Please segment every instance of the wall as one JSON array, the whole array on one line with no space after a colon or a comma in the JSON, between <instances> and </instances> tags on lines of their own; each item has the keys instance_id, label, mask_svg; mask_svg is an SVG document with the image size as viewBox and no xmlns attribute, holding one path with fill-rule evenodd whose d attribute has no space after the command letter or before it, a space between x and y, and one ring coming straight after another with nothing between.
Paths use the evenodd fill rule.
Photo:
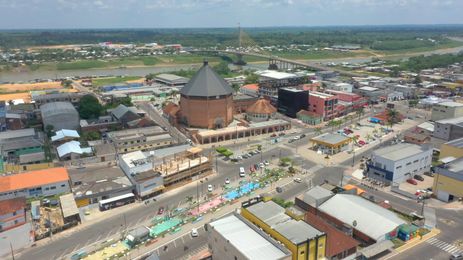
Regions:
<instances>
[{"instance_id":1,"label":"wall","mask_svg":"<svg viewBox=\"0 0 463 260\"><path fill-rule=\"evenodd\" d=\"M456 158L458 158L463 157L463 148L459 148L451 145L446 144L442 144L440 148L440 152L439 159L442 159L446 157L452 156Z\"/></svg>"},{"instance_id":2,"label":"wall","mask_svg":"<svg viewBox=\"0 0 463 260\"><path fill-rule=\"evenodd\" d=\"M16 172L14 173L31 171L46 169L55 167L57 166L53 163L41 163L37 164L18 165L12 164L4 164L3 167L3 172Z\"/></svg>"},{"instance_id":3,"label":"wall","mask_svg":"<svg viewBox=\"0 0 463 260\"><path fill-rule=\"evenodd\" d=\"M181 95L180 102L181 112L182 116L186 118L187 122L185 124L191 127L210 128L215 128L215 122L217 118L223 118L223 127L228 126L233 120L233 100L231 95L224 98L217 99L211 98L207 100L205 99L187 98Z\"/></svg>"},{"instance_id":4,"label":"wall","mask_svg":"<svg viewBox=\"0 0 463 260\"><path fill-rule=\"evenodd\" d=\"M449 124L436 122L433 134L434 137L448 141L450 138L451 127Z\"/></svg>"},{"instance_id":5,"label":"wall","mask_svg":"<svg viewBox=\"0 0 463 260\"><path fill-rule=\"evenodd\" d=\"M456 199L460 197L463 197L463 180L459 180L455 178L452 178L438 173L434 175L433 191L438 198L444 201L448 201L448 195L453 195ZM447 197L447 200L442 198Z\"/></svg>"},{"instance_id":6,"label":"wall","mask_svg":"<svg viewBox=\"0 0 463 260\"><path fill-rule=\"evenodd\" d=\"M63 181L65 182L61 182L45 185L41 187L35 187L27 189L11 192L11 194L5 193L1 193L0 196L0 200L10 199L11 198L23 197L30 198L28 197L46 196L50 196L62 193L69 193L70 191L69 182L67 181Z\"/></svg>"},{"instance_id":7,"label":"wall","mask_svg":"<svg viewBox=\"0 0 463 260\"><path fill-rule=\"evenodd\" d=\"M3 215L0 216L0 232L3 231L16 227L25 223L26 221L25 216L25 212L24 208L20 209L13 213L13 212Z\"/></svg>"},{"instance_id":8,"label":"wall","mask_svg":"<svg viewBox=\"0 0 463 260\"><path fill-rule=\"evenodd\" d=\"M436 121L446 119L459 117L463 116L463 107L448 107L443 105L437 104L435 104L432 109L432 113L431 118L432 121Z\"/></svg>"},{"instance_id":9,"label":"wall","mask_svg":"<svg viewBox=\"0 0 463 260\"><path fill-rule=\"evenodd\" d=\"M136 190L138 194L138 196L143 197L148 196L155 192L159 191L159 189L163 184L163 178L160 174L159 176L147 179L142 182L136 184Z\"/></svg>"},{"instance_id":10,"label":"wall","mask_svg":"<svg viewBox=\"0 0 463 260\"><path fill-rule=\"evenodd\" d=\"M430 149L426 151L406 158L401 160L393 161L379 156L375 156L372 161L372 166L375 166L370 168L370 173L379 172L379 168L385 171L393 173L392 176L382 171L383 177L373 174L368 176L382 180L386 180L400 183L407 179L411 178L416 174L421 174L425 172L430 170L432 159L432 150ZM379 163L380 165L376 164Z\"/></svg>"}]
</instances>

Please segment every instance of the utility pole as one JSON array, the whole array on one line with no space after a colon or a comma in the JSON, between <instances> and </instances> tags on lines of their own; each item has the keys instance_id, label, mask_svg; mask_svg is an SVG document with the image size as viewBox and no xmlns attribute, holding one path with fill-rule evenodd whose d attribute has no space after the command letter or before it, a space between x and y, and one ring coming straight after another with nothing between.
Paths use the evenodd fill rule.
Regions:
<instances>
[{"instance_id":1,"label":"utility pole","mask_svg":"<svg viewBox=\"0 0 463 260\"><path fill-rule=\"evenodd\" d=\"M11 241L8 243L10 244L10 248L11 252L12 260L15 260L13 248Z\"/></svg>"},{"instance_id":2,"label":"utility pole","mask_svg":"<svg viewBox=\"0 0 463 260\"><path fill-rule=\"evenodd\" d=\"M241 50L242 44L242 36L240 23L238 23L238 27L239 35L238 34L239 38L239 50Z\"/></svg>"}]
</instances>

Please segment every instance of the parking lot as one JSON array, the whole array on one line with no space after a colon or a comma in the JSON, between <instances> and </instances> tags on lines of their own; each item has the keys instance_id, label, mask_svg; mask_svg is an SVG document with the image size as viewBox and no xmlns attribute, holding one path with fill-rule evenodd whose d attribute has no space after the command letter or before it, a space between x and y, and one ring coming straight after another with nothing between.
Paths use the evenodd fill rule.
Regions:
<instances>
[{"instance_id":1,"label":"parking lot","mask_svg":"<svg viewBox=\"0 0 463 260\"><path fill-rule=\"evenodd\" d=\"M417 194L417 191L420 190L425 190L429 188L432 188L434 179L435 178L424 175L420 175L422 176L424 180L422 181L416 180L417 185L414 185L407 182L404 182L399 185L399 189L403 190L412 194Z\"/></svg>"}]
</instances>

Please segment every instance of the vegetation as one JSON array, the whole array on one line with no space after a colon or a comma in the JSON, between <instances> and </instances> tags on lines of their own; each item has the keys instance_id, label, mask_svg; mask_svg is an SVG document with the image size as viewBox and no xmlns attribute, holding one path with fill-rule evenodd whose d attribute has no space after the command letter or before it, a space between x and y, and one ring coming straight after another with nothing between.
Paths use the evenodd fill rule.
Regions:
<instances>
[{"instance_id":1,"label":"vegetation","mask_svg":"<svg viewBox=\"0 0 463 260\"><path fill-rule=\"evenodd\" d=\"M282 159L281 157L279 164L281 166L285 166L283 167L291 165L292 161L291 159L287 157L283 157Z\"/></svg>"},{"instance_id":2,"label":"vegetation","mask_svg":"<svg viewBox=\"0 0 463 260\"><path fill-rule=\"evenodd\" d=\"M251 73L246 76L245 81L244 83L247 84L253 84L258 83L259 77L257 74Z\"/></svg>"},{"instance_id":3,"label":"vegetation","mask_svg":"<svg viewBox=\"0 0 463 260\"><path fill-rule=\"evenodd\" d=\"M400 68L405 70L418 71L425 69L441 67L447 67L447 66L457 62L463 62L463 53L456 54L458 55L450 54L423 56L424 55L409 58L408 61L404 62L400 65Z\"/></svg>"},{"instance_id":4,"label":"vegetation","mask_svg":"<svg viewBox=\"0 0 463 260\"><path fill-rule=\"evenodd\" d=\"M291 201L286 201L283 199L278 197L274 197L273 196L272 201L284 208L287 208L292 206L295 204Z\"/></svg>"},{"instance_id":5,"label":"vegetation","mask_svg":"<svg viewBox=\"0 0 463 260\"><path fill-rule=\"evenodd\" d=\"M116 101L110 102L105 104L104 109L105 110L115 108L121 104L122 104L128 107L133 106L133 104L130 97L126 97L118 99Z\"/></svg>"},{"instance_id":6,"label":"vegetation","mask_svg":"<svg viewBox=\"0 0 463 260\"><path fill-rule=\"evenodd\" d=\"M85 132L81 134L81 140L84 141L92 141L101 139L101 134L99 132L95 131L90 131L92 132Z\"/></svg>"},{"instance_id":7,"label":"vegetation","mask_svg":"<svg viewBox=\"0 0 463 260\"><path fill-rule=\"evenodd\" d=\"M95 87L97 87L114 84L123 83L127 82L128 81L137 80L141 79L141 77L135 76L121 76L119 77L103 78L95 79L92 81L92 85Z\"/></svg>"},{"instance_id":8,"label":"vegetation","mask_svg":"<svg viewBox=\"0 0 463 260\"><path fill-rule=\"evenodd\" d=\"M79 102L79 107L78 111L81 118L85 119L98 118L102 112L103 108L96 97L90 94L88 94L81 98Z\"/></svg>"}]
</instances>

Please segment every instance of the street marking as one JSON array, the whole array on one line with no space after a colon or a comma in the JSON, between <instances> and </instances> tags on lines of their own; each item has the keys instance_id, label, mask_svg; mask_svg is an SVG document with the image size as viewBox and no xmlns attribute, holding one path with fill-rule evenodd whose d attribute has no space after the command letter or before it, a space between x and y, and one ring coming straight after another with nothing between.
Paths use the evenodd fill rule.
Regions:
<instances>
[{"instance_id":1,"label":"street marking","mask_svg":"<svg viewBox=\"0 0 463 260\"><path fill-rule=\"evenodd\" d=\"M463 250L460 249L454 245L440 240L433 237L433 238L430 239L426 241L427 243L436 247L442 250L451 254L458 253L463 253Z\"/></svg>"},{"instance_id":2,"label":"street marking","mask_svg":"<svg viewBox=\"0 0 463 260\"><path fill-rule=\"evenodd\" d=\"M177 239L173 241L174 245L175 248L176 246L176 241Z\"/></svg>"}]
</instances>

